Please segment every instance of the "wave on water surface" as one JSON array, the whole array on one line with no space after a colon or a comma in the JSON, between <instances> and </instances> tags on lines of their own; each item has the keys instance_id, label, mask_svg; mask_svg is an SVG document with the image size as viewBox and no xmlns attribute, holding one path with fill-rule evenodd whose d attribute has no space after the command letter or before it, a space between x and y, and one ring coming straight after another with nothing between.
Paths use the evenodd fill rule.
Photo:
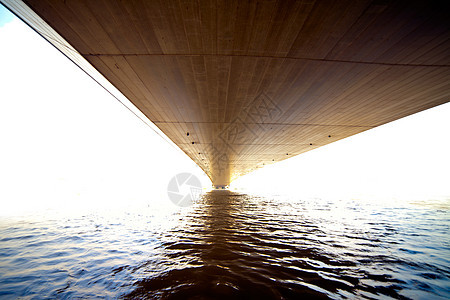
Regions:
<instances>
[{"instance_id":1,"label":"wave on water surface","mask_svg":"<svg viewBox=\"0 0 450 300\"><path fill-rule=\"evenodd\" d=\"M189 208L176 208L159 216L152 207L109 215L99 212L72 217L30 219L26 218L0 218L0 298L30 297L73 298L100 298L104 297L138 299L296 299L300 296L311 299L382 298L409 299L450 299L450 243L448 234L450 223L449 209L442 206L379 204L360 203L354 200L328 201L323 199L303 200L278 197L259 197L225 191L211 191Z\"/></svg>"}]
</instances>

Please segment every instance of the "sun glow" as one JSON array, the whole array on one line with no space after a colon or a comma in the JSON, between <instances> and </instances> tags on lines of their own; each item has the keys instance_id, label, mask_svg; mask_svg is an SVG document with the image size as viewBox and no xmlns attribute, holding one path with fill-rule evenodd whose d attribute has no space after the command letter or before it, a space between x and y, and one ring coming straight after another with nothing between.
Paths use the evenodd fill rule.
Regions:
<instances>
[{"instance_id":1,"label":"sun glow","mask_svg":"<svg viewBox=\"0 0 450 300\"><path fill-rule=\"evenodd\" d=\"M405 199L409 200L441 198L450 198L450 171L450 139L446 138L446 132L450 126L450 103L442 105L390 123L322 147L318 149L261 169L247 176L240 178L233 183L233 188L272 193L292 193L312 197L374 199L379 200Z\"/></svg>"},{"instance_id":2,"label":"sun glow","mask_svg":"<svg viewBox=\"0 0 450 300\"><path fill-rule=\"evenodd\" d=\"M0 150L0 184L1 214L18 213L50 208L71 210L86 207L96 208L118 207L131 204L161 201L161 205L172 205L167 198L167 185L170 179L178 173L189 172L196 175L206 187L210 184L208 178L188 157L167 143L114 99L70 61L18 19L14 19L0 27L0 64L2 68L0 74L1 89L0 106L0 138L2 146Z\"/></svg>"}]
</instances>

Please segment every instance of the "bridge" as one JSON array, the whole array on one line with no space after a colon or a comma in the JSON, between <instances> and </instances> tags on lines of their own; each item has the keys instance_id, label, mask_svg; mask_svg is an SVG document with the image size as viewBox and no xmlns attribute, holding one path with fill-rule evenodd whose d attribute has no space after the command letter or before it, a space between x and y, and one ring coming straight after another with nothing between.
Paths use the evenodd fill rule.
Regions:
<instances>
[{"instance_id":1,"label":"bridge","mask_svg":"<svg viewBox=\"0 0 450 300\"><path fill-rule=\"evenodd\" d=\"M274 163L449 101L450 97L450 10L448 1L330 0L153 0L110 1L106 0L0 0L8 8L57 48L118 99L126 98L136 106L145 121L150 121L202 168L215 186L226 186L234 179L263 166Z\"/></svg>"}]
</instances>

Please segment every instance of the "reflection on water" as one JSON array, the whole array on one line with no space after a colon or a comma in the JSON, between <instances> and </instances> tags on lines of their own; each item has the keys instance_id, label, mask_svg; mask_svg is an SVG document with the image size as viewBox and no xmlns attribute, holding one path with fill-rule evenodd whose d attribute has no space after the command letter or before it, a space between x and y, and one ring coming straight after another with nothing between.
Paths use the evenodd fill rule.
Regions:
<instances>
[{"instance_id":1,"label":"reflection on water","mask_svg":"<svg viewBox=\"0 0 450 300\"><path fill-rule=\"evenodd\" d=\"M302 200L279 197L264 198L223 191L213 191L189 208L174 208L169 211L159 211L155 206L111 214L95 213L66 217L0 218L0 296L14 298L21 296L93 298L98 297L128 298L197 299L262 299L333 298L377 298L450 299L450 241L449 236L450 216L448 202L437 205L361 203L357 201Z\"/></svg>"}]
</instances>

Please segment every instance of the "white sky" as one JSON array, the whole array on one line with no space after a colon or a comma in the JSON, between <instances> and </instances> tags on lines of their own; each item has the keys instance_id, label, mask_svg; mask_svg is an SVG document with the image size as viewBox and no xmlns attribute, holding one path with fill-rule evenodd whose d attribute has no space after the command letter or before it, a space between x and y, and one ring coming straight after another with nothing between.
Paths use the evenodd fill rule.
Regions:
<instances>
[{"instance_id":1,"label":"white sky","mask_svg":"<svg viewBox=\"0 0 450 300\"><path fill-rule=\"evenodd\" d=\"M0 5L0 215L10 212L33 210L44 207L70 207L74 205L98 205L167 200L166 188L171 177L182 172L190 172L199 177L204 185L209 185L209 180L189 158L163 140L50 45L20 21L16 19L9 20ZM449 154L450 104L441 106L389 124L268 167L239 179L234 186L267 191L280 190L319 196L386 197L419 197L450 196Z\"/></svg>"}]
</instances>

